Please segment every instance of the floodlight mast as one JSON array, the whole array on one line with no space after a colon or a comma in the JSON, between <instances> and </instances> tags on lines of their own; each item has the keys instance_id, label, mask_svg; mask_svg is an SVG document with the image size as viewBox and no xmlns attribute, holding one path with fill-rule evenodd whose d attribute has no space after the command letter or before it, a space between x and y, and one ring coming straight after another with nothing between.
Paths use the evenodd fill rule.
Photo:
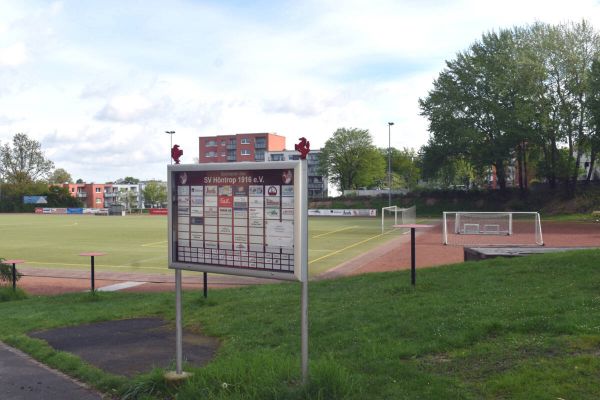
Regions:
<instances>
[{"instance_id":1,"label":"floodlight mast","mask_svg":"<svg viewBox=\"0 0 600 400\"><path fill-rule=\"evenodd\" d=\"M170 135L170 152L173 147L172 140L172 138L175 133L175 131L173 130L169 131L166 131L164 132ZM173 164L173 159L171 155L170 158L170 163Z\"/></svg>"}]
</instances>

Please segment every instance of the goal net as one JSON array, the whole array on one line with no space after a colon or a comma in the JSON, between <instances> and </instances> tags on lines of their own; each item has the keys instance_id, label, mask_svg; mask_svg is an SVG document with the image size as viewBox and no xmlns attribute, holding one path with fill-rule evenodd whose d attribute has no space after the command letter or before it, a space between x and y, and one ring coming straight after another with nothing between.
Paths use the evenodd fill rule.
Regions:
<instances>
[{"instance_id":1,"label":"goal net","mask_svg":"<svg viewBox=\"0 0 600 400\"><path fill-rule=\"evenodd\" d=\"M443 243L450 245L512 245L516 246L531 245L543 245L540 214L536 212L443 212Z\"/></svg>"},{"instance_id":2,"label":"goal net","mask_svg":"<svg viewBox=\"0 0 600 400\"><path fill-rule=\"evenodd\" d=\"M401 208L397 206L390 206L388 207L383 207L381 214L381 229L382 233L394 230L393 226L401 224L414 224L416 221L416 205L408 208Z\"/></svg>"}]
</instances>

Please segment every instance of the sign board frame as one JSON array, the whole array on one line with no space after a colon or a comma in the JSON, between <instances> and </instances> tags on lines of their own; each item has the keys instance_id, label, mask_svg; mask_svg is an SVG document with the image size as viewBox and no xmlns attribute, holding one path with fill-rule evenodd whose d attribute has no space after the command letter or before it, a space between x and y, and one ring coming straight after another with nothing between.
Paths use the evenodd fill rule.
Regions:
<instances>
[{"instance_id":1,"label":"sign board frame","mask_svg":"<svg viewBox=\"0 0 600 400\"><path fill-rule=\"evenodd\" d=\"M185 164L170 165L167 170L168 206L168 268L195 271L303 282L308 279L308 273L307 212L307 170L306 163L301 160L263 163L251 162L225 163ZM291 170L294 174L290 183L293 188L293 271L285 271L263 268L254 268L210 263L185 261L179 258L177 250L178 241L176 228L179 216L178 211L178 195L177 188L183 185L177 180L184 176L187 182L194 182L186 186L210 186L220 188L228 186L240 185L247 187L251 185L262 185L266 189L272 182L274 176L282 179L282 174ZM271 177L271 181L265 178L261 181L257 180L256 176L265 173ZM280 189L283 182L278 181ZM267 239L265 231L265 244Z\"/></svg>"}]
</instances>

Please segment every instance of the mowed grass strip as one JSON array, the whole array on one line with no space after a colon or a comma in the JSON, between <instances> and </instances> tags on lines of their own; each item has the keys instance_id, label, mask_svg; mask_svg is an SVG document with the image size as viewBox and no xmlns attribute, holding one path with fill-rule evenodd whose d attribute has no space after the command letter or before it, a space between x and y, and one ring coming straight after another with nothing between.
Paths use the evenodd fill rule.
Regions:
<instances>
[{"instance_id":1,"label":"mowed grass strip","mask_svg":"<svg viewBox=\"0 0 600 400\"><path fill-rule=\"evenodd\" d=\"M213 291L207 301L197 292L186 292L183 297L185 329L218 337L223 342L216 359L203 369L187 368L195 375L178 388L165 386L159 370L130 381L103 373L80 361L77 357L52 350L45 343L25 336L28 331L106 320L157 315L174 322L174 295L170 294L101 293L95 296L80 294L36 298L0 303L0 339L20 348L42 361L77 377L108 393L135 394L132 398L231 399L600 399L600 269L597 262L600 251L589 250L509 259L497 259L420 270L417 287L411 287L408 271L381 273L311 283L309 288L310 350L310 384L303 389L300 384L300 284L290 283Z\"/></svg>"},{"instance_id":2,"label":"mowed grass strip","mask_svg":"<svg viewBox=\"0 0 600 400\"><path fill-rule=\"evenodd\" d=\"M171 273L167 267L167 218L163 216L131 216L121 217L58 215L0 214L0 234L2 238L0 257L25 259L28 265L36 267L89 269L89 258L77 256L82 252L97 251L107 254L94 260L97 270L150 273ZM380 219L374 218L330 217L309 218L309 270L311 275L319 274L392 239L398 232L381 235Z\"/></svg>"}]
</instances>

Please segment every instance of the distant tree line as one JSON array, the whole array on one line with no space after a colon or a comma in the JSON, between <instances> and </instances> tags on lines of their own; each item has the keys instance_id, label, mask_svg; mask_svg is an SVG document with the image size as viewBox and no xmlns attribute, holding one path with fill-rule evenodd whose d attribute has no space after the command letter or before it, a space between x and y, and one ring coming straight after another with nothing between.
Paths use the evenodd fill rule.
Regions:
<instances>
[{"instance_id":1,"label":"distant tree line","mask_svg":"<svg viewBox=\"0 0 600 400\"><path fill-rule=\"evenodd\" d=\"M486 33L477 41L446 64L427 96L419 101L422 115L428 119L430 135L428 143L420 150L423 178L452 182L458 176L467 181L482 180L493 166L500 188L506 187L508 166L518 166L518 187L526 189L529 181L535 179L548 182L553 189L562 181L572 193L582 170L582 156L589 155L587 181L591 179L600 146L600 36L587 21L553 25L541 23Z\"/></svg>"},{"instance_id":2,"label":"distant tree line","mask_svg":"<svg viewBox=\"0 0 600 400\"><path fill-rule=\"evenodd\" d=\"M42 182L32 182L34 183L14 184L0 184L0 212L33 212L36 207L82 207L82 203L77 199L70 195L67 188L56 186L50 186L46 183ZM46 196L47 200L47 204L24 204L23 201L24 196Z\"/></svg>"},{"instance_id":3,"label":"distant tree line","mask_svg":"<svg viewBox=\"0 0 600 400\"><path fill-rule=\"evenodd\" d=\"M23 200L24 196L44 196L48 199L44 207L82 207L83 203L78 199L71 196L67 188L63 188L62 185L73 183L73 178L64 168L54 168L54 163L45 157L39 142L32 139L21 132L13 136L12 143L0 143L0 212L30 212L41 204L24 204ZM166 185L157 181L149 181L142 192L146 204L151 207L161 207L166 203L167 199ZM130 209L137 206L136 193L126 190L119 192L118 201ZM131 176L127 176L114 183L135 185L139 184L140 180ZM84 183L83 179L78 179L77 183Z\"/></svg>"},{"instance_id":4,"label":"distant tree line","mask_svg":"<svg viewBox=\"0 0 600 400\"><path fill-rule=\"evenodd\" d=\"M75 198L71 197L67 189L48 184L72 182L72 179L68 172L61 168L54 170L54 163L46 158L41 148L41 144L22 133L14 135L12 143L6 143L0 146L0 212L32 212L36 205L23 203L23 196L46 196L48 202L43 206L52 207L81 207L81 202Z\"/></svg>"}]
</instances>

